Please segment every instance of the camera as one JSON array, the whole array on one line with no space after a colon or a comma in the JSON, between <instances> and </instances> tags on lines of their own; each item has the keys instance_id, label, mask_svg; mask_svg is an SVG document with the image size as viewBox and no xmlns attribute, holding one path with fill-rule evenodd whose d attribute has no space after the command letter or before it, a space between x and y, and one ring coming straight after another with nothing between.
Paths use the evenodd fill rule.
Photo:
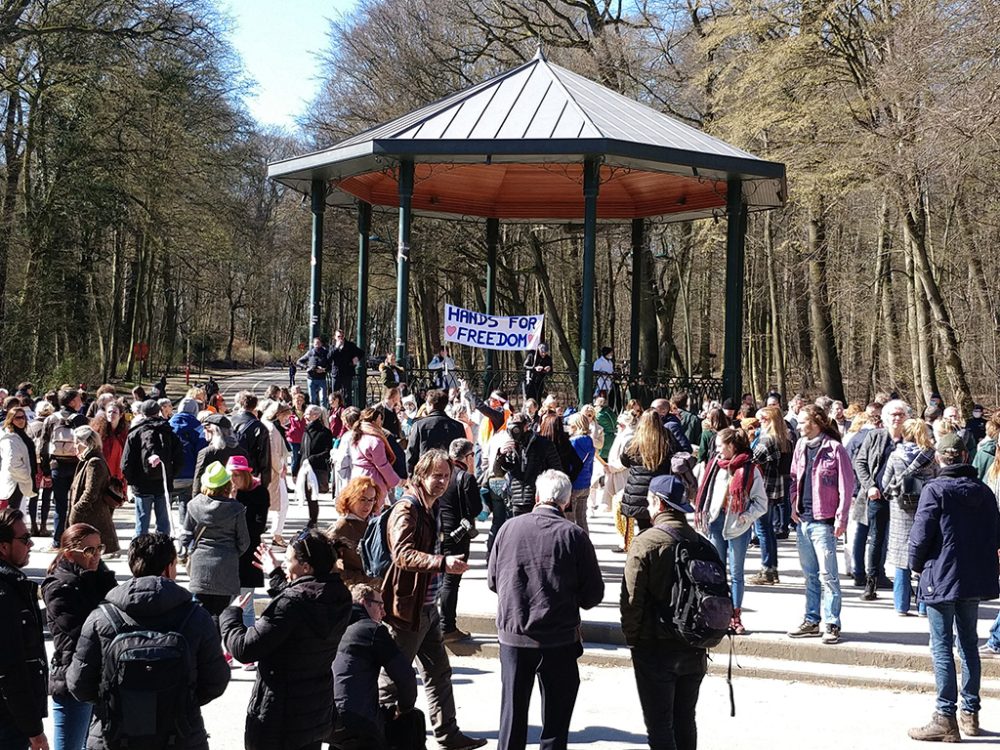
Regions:
<instances>
[{"instance_id":1,"label":"camera","mask_svg":"<svg viewBox=\"0 0 1000 750\"><path fill-rule=\"evenodd\" d=\"M458 527L451 531L448 536L451 542L458 543L465 541L467 539L471 540L477 537L479 532L474 523L465 518L462 518Z\"/></svg>"}]
</instances>

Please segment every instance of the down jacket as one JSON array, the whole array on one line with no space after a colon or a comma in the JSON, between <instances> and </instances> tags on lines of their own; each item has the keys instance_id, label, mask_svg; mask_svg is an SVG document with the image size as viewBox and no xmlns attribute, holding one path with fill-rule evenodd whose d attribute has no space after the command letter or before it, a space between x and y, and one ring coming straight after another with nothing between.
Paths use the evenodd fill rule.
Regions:
<instances>
[{"instance_id":1,"label":"down jacket","mask_svg":"<svg viewBox=\"0 0 1000 750\"><path fill-rule=\"evenodd\" d=\"M632 454L629 450L630 445L626 445L621 453L620 460L623 466L627 467L627 474L624 491L621 502L621 514L627 517L647 520L649 516L648 507L648 489L652 479L657 476L667 475L671 473L671 461L669 457L658 467L650 468L645 467L641 458Z\"/></svg>"},{"instance_id":2,"label":"down jacket","mask_svg":"<svg viewBox=\"0 0 1000 750\"><path fill-rule=\"evenodd\" d=\"M241 608L231 605L220 616L220 628L228 651L240 662L256 662L258 669L246 720L245 747L249 750L297 750L310 744L328 741L333 728L334 698L332 665L350 617L352 604L350 594L336 573L323 578L304 576L288 582L280 568L270 574L272 601L253 627L246 629Z\"/></svg>"},{"instance_id":3,"label":"down jacket","mask_svg":"<svg viewBox=\"0 0 1000 750\"><path fill-rule=\"evenodd\" d=\"M49 678L49 689L52 696L65 697L69 692L66 685L66 672L72 660L85 620L116 585L115 575L102 561L96 570L90 571L62 558L53 572L47 577L42 585L42 594L45 604L46 619L53 643L53 653Z\"/></svg>"},{"instance_id":4,"label":"down jacket","mask_svg":"<svg viewBox=\"0 0 1000 750\"><path fill-rule=\"evenodd\" d=\"M105 599L144 627L165 631L175 628L188 614L190 606L197 609L190 614L182 631L192 651L195 668L192 678L197 705L192 707L189 720L193 730L180 750L208 750L209 744L199 706L203 706L222 695L230 679L230 668L223 655L216 626L209 612L192 601L190 592L171 580L160 576L145 576L129 580L110 591ZM98 608L90 614L84 624L72 662L66 673L67 687L77 700L93 703L97 702L103 667L103 656L116 634L104 611ZM88 750L105 750L100 718L96 716L91 726L87 746Z\"/></svg>"},{"instance_id":5,"label":"down jacket","mask_svg":"<svg viewBox=\"0 0 1000 750\"><path fill-rule=\"evenodd\" d=\"M510 502L513 507L523 512L531 511L535 503L535 481L540 474L549 469L563 471L562 462L554 443L532 431L525 446L520 445L511 453L500 452L497 457L497 466L509 475L510 485Z\"/></svg>"},{"instance_id":6,"label":"down jacket","mask_svg":"<svg viewBox=\"0 0 1000 750\"><path fill-rule=\"evenodd\" d=\"M47 670L41 611L38 606L38 586L24 575L22 571L0 560L0 626L0 702L0 721L5 726L13 726L29 738L43 732L42 720L47 714Z\"/></svg>"}]
</instances>

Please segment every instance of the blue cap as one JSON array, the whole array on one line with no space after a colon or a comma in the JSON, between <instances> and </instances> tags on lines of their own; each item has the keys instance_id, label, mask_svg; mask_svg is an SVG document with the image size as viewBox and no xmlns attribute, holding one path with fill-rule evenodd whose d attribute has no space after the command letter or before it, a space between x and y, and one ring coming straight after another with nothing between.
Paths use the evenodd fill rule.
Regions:
<instances>
[{"instance_id":1,"label":"blue cap","mask_svg":"<svg viewBox=\"0 0 1000 750\"><path fill-rule=\"evenodd\" d=\"M683 482L675 476L669 474L654 477L651 481L649 487L649 493L654 495L672 508L683 513L693 513L695 508L686 500L686 488Z\"/></svg>"}]
</instances>

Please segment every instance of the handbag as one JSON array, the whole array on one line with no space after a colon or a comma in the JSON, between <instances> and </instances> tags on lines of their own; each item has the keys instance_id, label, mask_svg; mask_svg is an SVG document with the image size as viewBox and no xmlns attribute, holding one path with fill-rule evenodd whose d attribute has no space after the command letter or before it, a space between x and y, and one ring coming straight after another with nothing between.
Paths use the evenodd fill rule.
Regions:
<instances>
[{"instance_id":1,"label":"handbag","mask_svg":"<svg viewBox=\"0 0 1000 750\"><path fill-rule=\"evenodd\" d=\"M111 476L104 492L104 498L107 503L113 510L122 506L125 501L125 493L124 486L120 478Z\"/></svg>"},{"instance_id":2,"label":"handbag","mask_svg":"<svg viewBox=\"0 0 1000 750\"><path fill-rule=\"evenodd\" d=\"M906 511L912 512L916 510L923 487L924 481L922 478L916 475L904 475L896 493L896 500L898 507Z\"/></svg>"}]
</instances>

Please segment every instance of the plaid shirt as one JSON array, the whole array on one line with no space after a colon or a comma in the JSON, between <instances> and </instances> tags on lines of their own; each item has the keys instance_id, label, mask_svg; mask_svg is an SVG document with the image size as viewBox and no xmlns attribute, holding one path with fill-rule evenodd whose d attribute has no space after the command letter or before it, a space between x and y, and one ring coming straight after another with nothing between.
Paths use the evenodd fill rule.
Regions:
<instances>
[{"instance_id":1,"label":"plaid shirt","mask_svg":"<svg viewBox=\"0 0 1000 750\"><path fill-rule=\"evenodd\" d=\"M765 491L768 498L772 503L782 501L785 496L785 484L780 471L782 454L775 438L769 435L761 435L752 447L753 460L761 469L765 483Z\"/></svg>"}]
</instances>

